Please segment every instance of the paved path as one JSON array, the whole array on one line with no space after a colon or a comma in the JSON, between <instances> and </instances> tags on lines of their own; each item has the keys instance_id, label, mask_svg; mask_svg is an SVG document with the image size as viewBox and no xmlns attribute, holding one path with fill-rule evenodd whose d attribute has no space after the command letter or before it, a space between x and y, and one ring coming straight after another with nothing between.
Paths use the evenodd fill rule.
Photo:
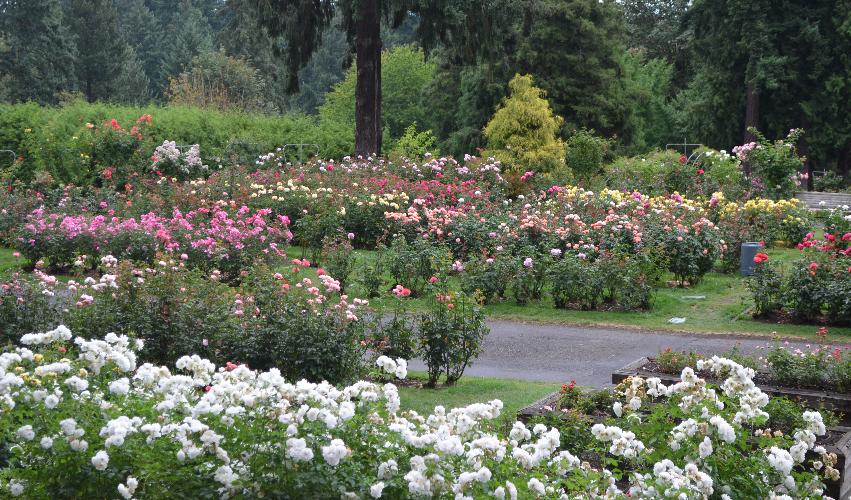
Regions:
<instances>
[{"instance_id":1,"label":"paved path","mask_svg":"<svg viewBox=\"0 0 851 500\"><path fill-rule=\"evenodd\" d=\"M611 372L641 357L654 354L668 347L678 350L691 350L703 353L721 353L738 344L743 351L749 352L759 345L771 345L771 338L761 337L665 333L612 328L581 327L500 321L488 321L491 331L485 340L482 354L464 374L470 375L556 382L566 382L574 378L581 385L600 387L609 384ZM424 370L423 362L412 359L411 369Z\"/></svg>"}]
</instances>

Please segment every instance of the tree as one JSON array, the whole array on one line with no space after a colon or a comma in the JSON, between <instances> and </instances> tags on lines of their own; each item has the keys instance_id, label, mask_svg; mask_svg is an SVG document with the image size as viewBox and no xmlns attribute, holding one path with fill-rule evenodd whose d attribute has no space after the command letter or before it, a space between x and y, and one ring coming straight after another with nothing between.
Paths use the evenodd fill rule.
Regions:
<instances>
[{"instance_id":1,"label":"tree","mask_svg":"<svg viewBox=\"0 0 851 500\"><path fill-rule=\"evenodd\" d=\"M141 65L149 81L151 93L156 96L161 96L168 81L168 75L164 74L164 52L162 30L156 17L146 5L144 0L118 0L117 5L119 16L120 28L125 40L133 50Z\"/></svg>"},{"instance_id":2,"label":"tree","mask_svg":"<svg viewBox=\"0 0 851 500\"><path fill-rule=\"evenodd\" d=\"M201 10L193 5L192 0L181 0L178 6L177 14L172 16L167 31L164 64L164 73L167 78L180 74L198 54L213 51L213 38L211 28L206 18Z\"/></svg>"},{"instance_id":3,"label":"tree","mask_svg":"<svg viewBox=\"0 0 851 500\"><path fill-rule=\"evenodd\" d=\"M356 117L355 136L356 152L363 155L380 153L382 129L381 112L381 18L390 19L393 27L400 25L412 13L419 15L420 21L417 30L418 38L426 50L434 46L438 39L444 43L469 48L486 46L481 41L490 31L486 21L489 7L499 1L481 2L470 2L466 0L450 0L442 2L412 2L404 0L251 0L265 29L273 36L286 38L285 51L289 68L288 90L293 91L298 89L297 71L306 64L320 44L323 31L339 12L342 26L354 48L357 67L356 90ZM476 21L482 21L482 28L473 33L467 19L473 19L472 13L477 14ZM473 44L474 39L480 43Z\"/></svg>"},{"instance_id":4,"label":"tree","mask_svg":"<svg viewBox=\"0 0 851 500\"><path fill-rule=\"evenodd\" d=\"M504 101L485 128L483 133L487 139L488 153L500 160L515 172L528 170L547 173L559 173L564 170L565 158L565 143L557 136L563 120L558 116L553 114L544 91L534 86L532 77L528 75L522 76L518 74L509 83L510 95Z\"/></svg>"},{"instance_id":5,"label":"tree","mask_svg":"<svg viewBox=\"0 0 851 500\"><path fill-rule=\"evenodd\" d=\"M395 139L401 137L407 127L413 123L424 123L429 113L422 100L424 89L433 80L435 64L426 60L422 50L409 45L404 45L382 53L381 72L382 86L381 107L385 114L384 125L390 136ZM323 119L342 123L354 128L355 124L355 102L356 72L353 67L346 74L344 80L339 83L326 95L325 102L320 108L320 115Z\"/></svg>"},{"instance_id":6,"label":"tree","mask_svg":"<svg viewBox=\"0 0 851 500\"><path fill-rule=\"evenodd\" d=\"M224 23L222 31L218 35L217 42L230 55L248 60L262 74L269 84L266 89L270 100L282 111L296 111L311 114L315 113L324 100L325 94L331 90L334 85L343 79L345 68L352 64L345 33L333 22L323 30L322 40L308 63L298 71L297 77L299 85L298 92L288 94L283 84L288 78L287 64L282 64L276 54L287 42L280 37L271 37L262 26L258 27L258 15L251 0L229 0L222 12Z\"/></svg>"},{"instance_id":7,"label":"tree","mask_svg":"<svg viewBox=\"0 0 851 500\"><path fill-rule=\"evenodd\" d=\"M634 49L642 49L648 60L660 59L674 66L675 81L682 86L686 83L687 73L686 56L690 40L690 32L685 28L683 20L693 0L620 0L619 5L624 15L628 47Z\"/></svg>"},{"instance_id":8,"label":"tree","mask_svg":"<svg viewBox=\"0 0 851 500\"><path fill-rule=\"evenodd\" d=\"M625 130L629 109L623 87L623 69L621 65L621 55L623 51L623 23L613 2L594 0L538 0L522 26L522 36L513 66L535 76L535 80L546 92L555 112L564 118L571 128L589 127L607 135L620 135Z\"/></svg>"},{"instance_id":9,"label":"tree","mask_svg":"<svg viewBox=\"0 0 851 500\"><path fill-rule=\"evenodd\" d=\"M143 63L137 55L135 50L129 46L125 46L125 52L122 58L122 66L120 71L113 81L113 89L109 99L123 103L139 105L147 103L150 99L150 81L146 74Z\"/></svg>"},{"instance_id":10,"label":"tree","mask_svg":"<svg viewBox=\"0 0 851 500\"><path fill-rule=\"evenodd\" d=\"M265 83L256 70L246 60L228 56L222 50L196 56L187 70L171 80L167 94L170 103L175 104L217 109L223 111L235 110L251 112L271 111L269 104L264 98Z\"/></svg>"},{"instance_id":11,"label":"tree","mask_svg":"<svg viewBox=\"0 0 851 500\"><path fill-rule=\"evenodd\" d=\"M107 98L111 95L115 78L121 71L126 53L127 46L119 33L118 16L111 0L70 0L67 9L67 15L72 32L75 37L78 57L76 67L78 86L89 102Z\"/></svg>"},{"instance_id":12,"label":"tree","mask_svg":"<svg viewBox=\"0 0 851 500\"><path fill-rule=\"evenodd\" d=\"M74 68L76 53L72 35L68 29L58 0L0 0L0 37L3 41L0 51L0 74L5 75L6 94L11 101L33 100L43 104L57 103L59 92L74 87Z\"/></svg>"}]
</instances>

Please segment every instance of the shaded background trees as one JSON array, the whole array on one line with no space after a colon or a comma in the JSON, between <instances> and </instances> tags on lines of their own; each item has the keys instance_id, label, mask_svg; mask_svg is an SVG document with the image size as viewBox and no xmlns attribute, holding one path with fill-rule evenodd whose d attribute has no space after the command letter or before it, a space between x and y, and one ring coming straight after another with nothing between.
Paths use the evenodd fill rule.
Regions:
<instances>
[{"instance_id":1,"label":"shaded background trees","mask_svg":"<svg viewBox=\"0 0 851 500\"><path fill-rule=\"evenodd\" d=\"M558 133L563 141L584 128L613 139L610 147L617 154L637 154L685 139L728 150L747 139L750 125L775 138L798 126L807 130L800 146L813 169L831 169L847 175L851 166L851 61L851 3L832 0L502 0L433 2L390 0L310 2L291 0L0 0L0 100L55 105L77 97L90 101L139 104L168 102L269 113L313 115L315 120L340 120L338 131L354 136L353 116L369 116L370 150L383 140L394 142L414 120L419 130L431 129L442 151L457 155L485 148L484 127L508 92L508 82L516 73L529 74L545 93L554 112L565 120ZM421 48L425 72L385 72L379 53L406 44ZM357 92L358 31L369 27L369 62L362 53L360 70L372 75L372 87ZM227 103L202 92L217 86Z\"/></svg>"}]
</instances>

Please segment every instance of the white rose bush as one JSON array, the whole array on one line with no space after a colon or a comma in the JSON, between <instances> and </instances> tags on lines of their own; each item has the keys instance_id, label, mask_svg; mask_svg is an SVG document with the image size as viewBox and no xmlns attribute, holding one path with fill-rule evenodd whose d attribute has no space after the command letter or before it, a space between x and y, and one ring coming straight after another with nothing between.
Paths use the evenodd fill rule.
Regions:
<instances>
[{"instance_id":1,"label":"white rose bush","mask_svg":"<svg viewBox=\"0 0 851 500\"><path fill-rule=\"evenodd\" d=\"M563 449L559 430L539 423L531 428L517 421L506 435L501 432L502 403L497 400L449 410L439 406L428 417L402 411L397 385L360 381L348 386L285 380L278 369L256 371L235 363L220 367L196 355L179 358L175 370L138 361L141 341L111 333L100 339L75 338L66 327L23 337L21 346L0 354L0 434L5 449L0 474L2 496L29 498L638 498L820 498L831 459L815 442L826 430L819 412L805 412L806 426L789 435L761 431L768 397L752 383L753 371L721 357L700 362L699 370L709 371L725 381L714 389L687 367L679 383L666 387L657 380L631 379L621 417L594 425L590 431L603 449L595 464L578 458L589 450ZM406 376L406 362L382 357L376 365L388 375Z\"/></svg>"}]
</instances>

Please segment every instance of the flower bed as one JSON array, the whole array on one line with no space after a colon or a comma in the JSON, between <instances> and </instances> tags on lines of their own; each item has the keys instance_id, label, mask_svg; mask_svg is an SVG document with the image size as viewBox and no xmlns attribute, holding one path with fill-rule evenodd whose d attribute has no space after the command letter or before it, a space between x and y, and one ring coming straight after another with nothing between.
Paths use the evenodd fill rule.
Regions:
<instances>
[{"instance_id":1,"label":"flower bed","mask_svg":"<svg viewBox=\"0 0 851 500\"><path fill-rule=\"evenodd\" d=\"M765 393L775 396L783 396L799 402L801 405L812 408L823 408L837 412L841 416L840 425L851 425L851 393L822 390L811 388L788 387L773 385L765 381L771 379L763 374L761 387ZM663 372L658 369L658 364L651 358L643 357L614 372L612 376L612 383L617 384L632 376L651 377L657 378L667 383L673 383L680 379L676 374ZM758 378L760 374L756 374Z\"/></svg>"},{"instance_id":2,"label":"flower bed","mask_svg":"<svg viewBox=\"0 0 851 500\"><path fill-rule=\"evenodd\" d=\"M254 211L244 206L234 210L228 210L216 206L191 211L185 214L176 208L170 217L162 217L149 213L140 217L123 219L109 214L96 216L47 213L41 208L32 212L17 239L17 246L33 263L46 258L52 266L59 267L76 264L87 268L107 254L117 258L152 263L158 252L167 252L194 266L209 270L215 269L235 275L249 267L253 260L270 254L283 256L282 247L292 238L287 217L279 217L268 220L271 211L267 209Z\"/></svg>"},{"instance_id":3,"label":"flower bed","mask_svg":"<svg viewBox=\"0 0 851 500\"><path fill-rule=\"evenodd\" d=\"M834 498L848 498L851 493L851 427L843 426L835 426L827 429L826 434L818 438L817 443L823 446L828 453L836 454L836 463L834 467L839 473L839 480L826 480L827 489L826 494ZM552 422L552 419L564 419L569 421L572 417L559 410L559 401L562 397L562 393L554 392L523 408L517 414L517 419L529 425L541 420ZM598 415L589 415L588 421L596 423L605 422L606 418ZM652 376L649 372L643 375L648 377ZM628 377L621 379L618 383L625 381ZM670 381L676 384L676 379ZM613 375L612 379L613 383L615 379Z\"/></svg>"},{"instance_id":4,"label":"flower bed","mask_svg":"<svg viewBox=\"0 0 851 500\"><path fill-rule=\"evenodd\" d=\"M818 412L803 413L802 427L792 435L759 434L749 438L751 427L765 422L768 399L751 381L751 371L725 359L715 358L706 367L718 376L727 375L722 391L713 391L686 369L680 383L668 387L653 381L632 384L628 400L656 401L660 412L674 416L679 425L641 425L628 408L622 418L587 429L605 456L598 468L582 462L568 449L562 449L560 430L539 424L530 429L518 421L506 436L499 433L494 422L502 407L499 400L448 411L440 406L429 417L399 411L401 403L395 385L360 382L341 389L326 383L287 382L275 368L261 373L231 362L220 368L196 355L178 358L174 374L169 368L137 363L138 342L111 333L102 339L75 338L66 327L22 338L25 346L0 355L0 402L4 411L0 433L12 445L7 465L0 469L0 486L8 495L32 498L104 496L108 491L124 498L305 496L316 497L378 497L491 496L511 499L572 495L649 497L661 493L690 498L708 497L719 492L738 499L788 494L805 498L823 493L822 475L834 476L833 459L815 440L827 432ZM387 373L404 376L404 363L382 357L376 364ZM820 464L805 457L809 451L819 454Z\"/></svg>"}]
</instances>

